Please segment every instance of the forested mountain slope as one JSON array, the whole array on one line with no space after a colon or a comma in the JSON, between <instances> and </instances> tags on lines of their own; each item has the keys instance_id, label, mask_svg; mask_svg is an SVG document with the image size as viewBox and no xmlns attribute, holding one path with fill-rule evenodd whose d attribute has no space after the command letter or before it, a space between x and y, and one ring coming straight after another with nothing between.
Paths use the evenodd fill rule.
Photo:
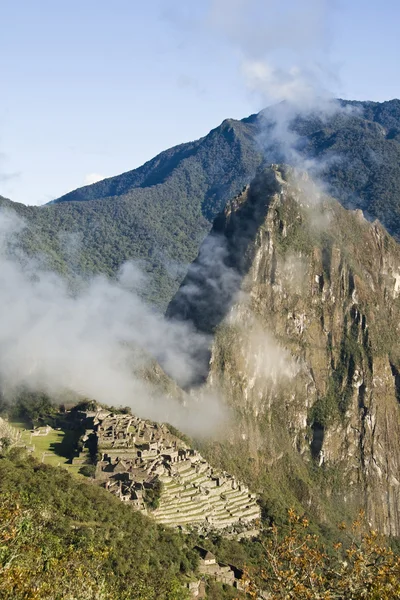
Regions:
<instances>
[{"instance_id":1,"label":"forested mountain slope","mask_svg":"<svg viewBox=\"0 0 400 600\"><path fill-rule=\"evenodd\" d=\"M283 151L273 126L274 112L273 107L241 121L227 120L203 138L165 151L140 168L79 189L43 207L26 207L1 200L1 204L13 207L29 224L28 230L21 236L29 252L38 250L50 258L50 265L64 272L114 274L123 262L129 259L139 260L142 269L149 274L149 284L143 295L163 307L177 288L184 274L182 267L193 260L203 239L210 229L212 221L228 200L248 183L262 164L289 160ZM361 207L369 217L377 217L393 235L400 235L400 100L382 103L341 101L342 109L329 117L316 115L292 119L290 127L295 134L293 144L297 156L317 161L321 178L345 206Z\"/></svg>"}]
</instances>

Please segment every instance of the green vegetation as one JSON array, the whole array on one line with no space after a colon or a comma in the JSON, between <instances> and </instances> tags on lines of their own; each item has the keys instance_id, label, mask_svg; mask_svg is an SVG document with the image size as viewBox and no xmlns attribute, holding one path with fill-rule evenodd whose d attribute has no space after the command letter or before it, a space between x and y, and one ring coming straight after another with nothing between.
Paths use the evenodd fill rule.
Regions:
<instances>
[{"instance_id":1,"label":"green vegetation","mask_svg":"<svg viewBox=\"0 0 400 600\"><path fill-rule=\"evenodd\" d=\"M362 512L349 529L344 523L339 525L342 540L327 546L322 543L321 539L310 531L308 519L297 515L293 510L289 510L289 522L283 531L273 527L263 546L264 561L261 569L252 569L248 571L249 579L248 595L252 598L257 598L259 586L265 590L271 600L364 600L395 600L400 595L400 556L396 555L383 538L369 527Z\"/></svg>"},{"instance_id":2,"label":"green vegetation","mask_svg":"<svg viewBox=\"0 0 400 600\"><path fill-rule=\"evenodd\" d=\"M41 207L24 206L0 198L0 205L16 211L27 223L27 228L17 236L27 254L39 256L42 264L72 278L77 274L85 277L100 273L113 277L125 260L134 259L148 277L139 290L142 296L164 309L185 274L185 265L193 261L204 237L210 229L212 221L228 200L240 191L252 178L263 161L257 140L261 131L268 147L269 110L241 121L227 120L202 139L167 150L140 168L77 190L66 195L55 203ZM393 235L400 235L400 101L394 100L386 103L345 102L346 106L353 106L361 112L341 114L325 119L313 116L295 120L292 127L299 135L299 150L305 157L324 161L322 179L329 185L333 195L341 200L345 206L360 207L371 217L378 217ZM268 162L282 162L281 153L269 149ZM298 244L303 246L302 231L298 229Z\"/></svg>"},{"instance_id":3,"label":"green vegetation","mask_svg":"<svg viewBox=\"0 0 400 600\"><path fill-rule=\"evenodd\" d=\"M44 464L67 469L72 474L76 475L80 472L78 466L71 464L71 458L74 456L79 438L79 432L70 430L57 429L41 435L33 435L30 429L26 429L25 423L11 421L11 423L16 429L20 431L20 438L19 443L32 449L32 455L39 461Z\"/></svg>"},{"instance_id":4,"label":"green vegetation","mask_svg":"<svg viewBox=\"0 0 400 600\"><path fill-rule=\"evenodd\" d=\"M327 474L316 470L312 477L295 452L285 458L258 482L266 492L261 498L264 524L272 526L264 528L259 539L233 540L216 533L204 539L194 531L187 536L158 526L103 490L81 478L75 479L63 469L37 462L33 456L27 456L20 448L3 448L0 458L0 533L5 538L0 543L0 596L6 600L63 600L68 597L75 600L156 599L182 600L187 597L182 585L188 580L197 578L198 557L193 547L200 545L212 551L220 562L244 569L250 583L249 592L259 586L275 591L277 600L289 584L298 593L307 593L298 585L298 579L304 582L305 563L297 561L295 573L282 576L278 587L273 573L266 579L268 560L266 549L271 549L271 538L279 560L284 561L288 551L287 528L291 521L287 519L287 504L293 500L298 510L309 502L317 488L322 505ZM305 559L319 551L323 559L336 553L337 561L342 555L337 549L349 546L346 536L325 525L307 524L307 536L301 543ZM379 540L379 548L386 548L378 557L385 570L385 575L377 578L384 591L390 590L390 576L397 567L397 559L373 533L374 555ZM207 598L222 600L245 597L239 592L210 578L207 582ZM38 440L42 451L50 447L60 450L63 436L72 432L54 431ZM227 451L233 466L248 453L239 444ZM149 507L156 508L161 486L146 497ZM370 581L377 579L373 566L366 564L364 570ZM84 465L79 471L90 478L92 465ZM243 474L253 472L253 464L243 465ZM330 522L338 522L344 515L331 515ZM24 409L30 413L29 401L25 396ZM226 446L217 443L214 447L227 452ZM54 407L49 405L49 419L53 418ZM348 569L346 574L354 578L355 571ZM71 450L72 439L63 448ZM32 396L32 405L36 406L37 397ZM326 589L332 589L331 583L325 582ZM300 594L299 598L315 598ZM80 408L92 408L89 403ZM341 493L339 483L335 492ZM276 427L281 427L277 416ZM388 599L396 596L381 595ZM282 440L283 446L291 446Z\"/></svg>"},{"instance_id":5,"label":"green vegetation","mask_svg":"<svg viewBox=\"0 0 400 600\"><path fill-rule=\"evenodd\" d=\"M167 151L137 171L78 190L57 203L40 208L15 205L4 199L3 206L15 209L29 225L18 237L28 256L40 254L42 264L69 277L102 273L114 277L123 262L134 257L149 276L148 285L141 288L142 295L164 308L184 274L176 266L192 261L214 215L231 195L240 189L261 162L253 143L259 117L242 122L227 122L202 140ZM105 598L181 598L183 577L193 572L196 560L191 549L197 538L162 529L80 477L93 475L93 465L74 466L69 464L77 443L76 434L61 427L40 438L23 431L22 442L36 447L31 458L4 444L0 465L0 493L4 499L2 523L16 524L9 532L18 556L25 555L25 562L14 562L16 571L11 579L3 578L3 584L15 587L0 589L6 599L35 598L18 585L32 584L30 573L37 577L37 598L49 598L49 580L63 587L86 579L88 590L69 588L73 598L91 598L93 588ZM346 285L351 286L358 276L358 311L369 321L366 331L351 313L337 334L334 347L327 345L333 379L325 394L309 409L308 426L329 427L335 419L342 419L348 408L355 365L363 365L367 380L374 356L391 355L394 373L399 366L400 351L395 329L382 308L371 305L362 285L364 264L360 257L372 255L366 228L340 208L332 209L332 226L321 234L304 226L306 219L293 221L291 229L277 240L277 250L282 258L291 250L308 256L316 245L322 252L323 279L330 282L333 244L341 247L342 259L350 268ZM361 206L370 215L379 217L393 233L400 237L400 143L393 130L400 122L399 102L381 104L365 103L366 116L334 117L330 122L300 121L295 126L303 137L303 151L311 157L342 156L344 161L331 161L325 175L345 205ZM256 451L245 441L209 443L204 453L211 463L236 474L260 491L263 516L268 524L284 523L288 503L301 513L307 505L313 512L312 532L329 542L333 539L332 526L343 506L337 500L345 487L340 473L323 466L319 471L311 460L308 466L294 447L282 415L270 414L271 422L260 423L259 431L264 434ZM27 399L22 393L13 414L15 425L22 429L47 424L59 426L52 403L41 393ZM263 545L252 541L233 542L217 537L208 544L220 560L257 569L263 562ZM228 365L235 350L233 328L227 328L232 339L227 341L219 359L221 370ZM243 405L241 387L233 391L238 418L252 425ZM267 465L268 432L272 431L276 462L271 468ZM209 597L229 598L232 591L212 583ZM376 271L370 276L377 289L384 289L384 274ZM373 165L366 149L373 146L382 160ZM8 547L0 549L3 569L8 569ZM157 492L147 498L150 508L157 507ZM79 476L73 478L63 469L54 469L58 464ZM385 249L394 243L387 237L382 239ZM277 214L279 220L291 220L290 214ZM310 342L305 341L301 349L308 352ZM90 408L90 401L83 401L81 409ZM24 531L34 532L29 543ZM318 315L328 320L334 313ZM82 564L81 574L76 572L76 564ZM7 408L0 398L0 410Z\"/></svg>"},{"instance_id":6,"label":"green vegetation","mask_svg":"<svg viewBox=\"0 0 400 600\"><path fill-rule=\"evenodd\" d=\"M147 506L150 510L154 510L158 508L162 492L163 486L162 482L159 480L157 480L152 488L146 489L145 496L144 498Z\"/></svg>"},{"instance_id":7,"label":"green vegetation","mask_svg":"<svg viewBox=\"0 0 400 600\"><path fill-rule=\"evenodd\" d=\"M58 413L58 408L54 405L46 394L27 391L23 391L18 394L17 400L12 405L12 407L5 407L5 411L8 408L11 415L14 420L20 420L30 428L32 428L47 424L51 425Z\"/></svg>"},{"instance_id":8,"label":"green vegetation","mask_svg":"<svg viewBox=\"0 0 400 600\"><path fill-rule=\"evenodd\" d=\"M64 470L41 464L18 449L12 449L0 456L0 535L6 535L0 546L0 596L5 600L73 598L77 600L95 599L160 599L179 600L186 597L180 584L183 574L196 566L196 562L182 535L171 530L165 530L96 486L75 479Z\"/></svg>"},{"instance_id":9,"label":"green vegetation","mask_svg":"<svg viewBox=\"0 0 400 600\"><path fill-rule=\"evenodd\" d=\"M400 592L400 559L375 532L366 527L361 518L350 529L341 523L336 542L327 545L312 531L306 518L297 516L292 509L284 524L266 529L260 539L234 541L217 534L205 540L194 533L184 536L178 532L162 528L95 486L75 480L62 470L43 465L15 450L0 453L0 597L5 600L183 600L189 597L182 584L197 578L198 555L192 548L198 543L215 553L219 561L242 568L249 586L247 597L257 597L257 589L269 590L272 599L293 598L297 600L378 598L384 600L395 600ZM207 599L226 600L246 597L242 593L207 578Z\"/></svg>"},{"instance_id":10,"label":"green vegetation","mask_svg":"<svg viewBox=\"0 0 400 600\"><path fill-rule=\"evenodd\" d=\"M96 469L96 465L92 464L86 464L88 465L84 465L79 469L79 473L84 476L87 477L93 478L95 475Z\"/></svg>"}]
</instances>

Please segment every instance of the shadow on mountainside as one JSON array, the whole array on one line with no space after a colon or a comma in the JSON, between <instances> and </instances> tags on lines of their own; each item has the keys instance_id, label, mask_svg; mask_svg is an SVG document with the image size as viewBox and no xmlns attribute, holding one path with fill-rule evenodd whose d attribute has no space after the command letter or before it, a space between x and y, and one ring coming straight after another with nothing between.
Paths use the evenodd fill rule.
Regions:
<instances>
[{"instance_id":1,"label":"shadow on mountainside","mask_svg":"<svg viewBox=\"0 0 400 600\"><path fill-rule=\"evenodd\" d=\"M189 268L188 272L180 288L170 303L166 312L166 317L171 320L190 322L199 333L212 334L228 313L235 300L243 279L246 275L252 263L254 250L254 241L260 227L265 220L272 197L280 188L276 167L271 167L260 172L248 188L228 204L225 210L216 217L210 234L203 243L196 259ZM210 356L210 348L197 351L197 356L193 357L201 365L196 380L191 382L191 386L203 384L207 376Z\"/></svg>"}]
</instances>

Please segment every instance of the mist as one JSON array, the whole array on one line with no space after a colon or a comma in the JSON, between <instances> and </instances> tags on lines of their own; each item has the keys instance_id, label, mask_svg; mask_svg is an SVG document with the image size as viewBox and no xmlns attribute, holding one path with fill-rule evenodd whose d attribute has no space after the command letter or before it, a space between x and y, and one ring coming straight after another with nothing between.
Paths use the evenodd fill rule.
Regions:
<instances>
[{"instance_id":1,"label":"mist","mask_svg":"<svg viewBox=\"0 0 400 600\"><path fill-rule=\"evenodd\" d=\"M286 163L308 171L318 182L321 188L325 188L324 175L328 159L311 159L304 156L301 150L301 134L296 131L296 123L305 117L324 122L336 116L353 114L356 110L345 105L335 99L333 90L341 89L339 67L331 58L330 53L333 39L332 22L337 6L336 0L289 0L279 3L268 0L211 0L207 18L207 28L213 33L223 37L236 54L241 85L247 89L250 97L261 108L260 133L257 140L265 157L265 163ZM330 156L329 161L339 161L340 157Z\"/></svg>"},{"instance_id":2,"label":"mist","mask_svg":"<svg viewBox=\"0 0 400 600\"><path fill-rule=\"evenodd\" d=\"M24 255L18 244L18 235L26 225L12 213L1 212L0 217L0 379L3 394L12 398L22 387L34 391L44 391L54 398L68 391L108 404L128 406L139 416L172 423L188 432L201 433L226 417L220 398L193 391L181 401L145 380L140 374L154 359L181 388L188 389L195 382L204 382L208 372L212 330L233 305L240 290L241 275L229 262L223 239L211 236L201 250L198 261L191 268L192 277L181 292L181 306L198 320L164 318L141 300L140 289L146 282L137 264L130 262L122 266L115 281L99 276L77 281L73 288L59 275L47 269L41 258L33 259ZM329 23L334 3L327 0L309 0L279 4L268 0L211 0L206 20L207 29L225 37L227 43L237 52L243 85L264 105L275 103L265 113L258 141L268 162L286 162L308 171L318 179L326 164L322 161L305 159L299 149L300 135L291 127L296 118L312 114L323 121L349 109L334 100L330 87L340 79L329 57L330 37ZM260 359L265 366L265 377L275 378L278 372L293 374L291 358L266 334L258 334L248 343L258 349L252 353L258 356L263 345L267 349ZM69 235L61 239L63 251L72 267L76 260L78 239ZM307 179L299 178L299 184L311 202L320 197L324 185L321 177L313 190ZM219 301L210 307L210 297ZM209 329L198 327L206 321ZM179 269L180 265L171 265L170 269Z\"/></svg>"},{"instance_id":3,"label":"mist","mask_svg":"<svg viewBox=\"0 0 400 600\"><path fill-rule=\"evenodd\" d=\"M110 280L103 276L96 276L72 286L59 275L45 268L43 259L30 259L19 249L18 236L26 225L14 213L2 211L0 215L0 378L2 394L11 399L22 389L45 392L52 398L60 398L67 391L110 405L128 406L140 417L169 422L191 433L202 434L224 417L219 398L180 393L176 395L163 393L161 386L149 383L143 376L143 371L157 360L167 374L183 388L196 377L198 365L196 356L210 345L209 336L196 332L191 324L168 321L140 299L137 288L143 284L143 276L134 263L126 263L120 270L116 280Z\"/></svg>"}]
</instances>

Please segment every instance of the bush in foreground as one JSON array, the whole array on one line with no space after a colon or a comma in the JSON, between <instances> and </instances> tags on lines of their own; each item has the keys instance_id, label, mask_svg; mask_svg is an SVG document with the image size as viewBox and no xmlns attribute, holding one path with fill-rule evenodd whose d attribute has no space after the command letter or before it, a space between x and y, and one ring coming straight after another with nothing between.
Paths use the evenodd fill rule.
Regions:
<instances>
[{"instance_id":1,"label":"bush in foreground","mask_svg":"<svg viewBox=\"0 0 400 600\"><path fill-rule=\"evenodd\" d=\"M363 512L349 529L343 524L339 526L347 539L347 543L339 542L329 547L324 546L318 536L310 533L308 520L300 517L290 510L288 530L283 537L274 525L271 529L271 534L264 544L264 564L262 569L258 570L253 569L247 573L249 581L248 594L254 598L258 597L257 588L263 588L265 597L274 600L391 600L400 598L400 559L386 543L383 537L367 526Z\"/></svg>"}]
</instances>

